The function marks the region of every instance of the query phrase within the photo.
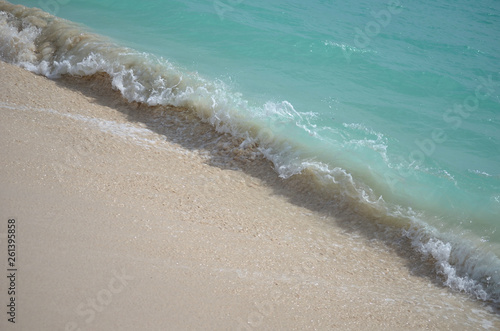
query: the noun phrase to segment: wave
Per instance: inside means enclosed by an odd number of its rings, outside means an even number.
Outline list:
[[[432,262],[436,273],[442,278],[443,284],[457,290],[469,293],[481,300],[500,304],[500,260],[484,245],[440,232],[424,221],[428,216],[410,209],[390,204],[347,170],[329,163],[320,162],[314,156],[305,152],[305,148],[287,137],[286,133],[291,131],[312,134],[308,124],[314,113],[299,113],[289,101],[269,101],[262,105],[253,105],[220,81],[211,81],[181,68],[162,58],[121,46],[99,35],[87,32],[82,26],[53,16],[38,9],[17,6],[0,0],[0,59],[53,79],[66,75],[81,77],[104,74],[109,76],[113,89],[118,90],[127,101],[141,103],[151,106],[172,106],[181,107],[193,112],[203,121],[210,123],[218,132],[230,134],[239,139],[239,149],[254,148],[274,164],[274,168],[280,177],[305,176],[323,198],[339,208],[352,210],[356,214],[392,227],[397,230],[399,237],[409,238],[413,250],[419,253],[424,260]],[[344,143],[367,145],[382,156],[386,158],[386,142],[384,136],[376,132],[369,132],[374,139],[350,141]],[[346,128],[354,130],[369,130],[356,124],[344,124]]]

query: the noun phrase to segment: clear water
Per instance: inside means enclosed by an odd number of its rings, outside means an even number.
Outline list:
[[[262,152],[273,161],[279,174],[285,178],[311,168],[336,190],[347,192],[350,198],[400,219],[404,226],[403,234],[411,238],[415,249],[437,260],[436,267],[451,287],[476,293],[479,298],[490,300],[499,300],[500,261],[500,137],[500,2],[483,0],[472,3],[468,1],[423,0],[418,2],[353,0],[347,3],[334,1],[262,0],[170,1],[106,0],[12,1],[41,9],[57,16],[83,24],[96,33],[112,38],[116,43],[138,51],[134,56],[148,58],[146,66],[163,68],[148,71],[148,80],[153,81],[156,74],[183,86],[181,92],[159,97],[157,85],[146,86],[147,94],[136,86],[127,87],[123,74],[116,86],[127,98],[157,104],[187,105],[200,110],[200,114],[222,130],[259,142]],[[107,62],[124,61],[116,54],[95,48]],[[26,68],[52,76],[55,71],[41,69],[40,63],[31,66],[19,60]],[[95,69],[118,75],[119,69],[113,64]],[[74,73],[88,70],[74,65],[57,73]],[[82,58],[96,55],[82,52]],[[144,67],[133,77],[144,74]]]

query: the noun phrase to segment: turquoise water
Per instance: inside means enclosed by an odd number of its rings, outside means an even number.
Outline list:
[[[470,292],[482,299],[498,301],[500,297],[500,230],[500,119],[500,1],[421,1],[417,3],[402,1],[352,1],[348,3],[314,0],[308,2],[276,0],[158,1],[105,1],[51,0],[47,1],[12,1],[30,7],[37,7],[57,16],[85,25],[86,29],[112,39],[114,43],[98,39],[84,42],[85,47],[61,46],[61,34],[53,34],[50,41],[59,40],[57,56],[41,59],[8,56],[4,46],[3,59],[51,77],[61,74],[89,74],[106,70],[114,79],[114,84],[128,99],[155,104],[181,105],[198,109],[200,116],[220,129],[245,138],[248,143],[258,143],[263,154],[274,162],[277,172],[285,178],[309,169],[318,175],[335,194],[370,210],[402,222],[402,234],[412,239],[414,249],[436,260],[436,268],[450,287]],[[23,38],[38,38],[37,31],[30,31]]]

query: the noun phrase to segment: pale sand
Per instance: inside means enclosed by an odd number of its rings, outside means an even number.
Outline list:
[[[6,322],[7,278],[1,277],[1,330],[62,330],[77,326],[89,330],[196,330],[387,329],[479,329],[490,326],[499,328],[498,319],[478,303],[443,287],[418,271],[410,272],[417,264],[371,235],[373,224],[361,227],[346,216],[328,217],[328,208],[293,182],[279,180],[269,164],[258,157],[252,162],[240,157],[231,161],[221,152],[231,139],[219,135],[206,125],[195,126],[185,110],[171,109],[164,116],[140,115],[149,109],[125,103],[98,79],[65,79],[52,81],[0,61],[0,219],[2,275],[6,272],[7,253],[5,236],[7,219],[14,216],[17,221],[17,262],[16,325]],[[129,136],[135,127],[135,139]]]

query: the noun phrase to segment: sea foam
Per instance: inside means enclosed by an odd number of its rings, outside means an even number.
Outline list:
[[[81,77],[105,72],[110,78],[112,87],[130,102],[140,102],[151,106],[164,105],[182,107],[194,112],[200,119],[213,125],[218,132],[230,134],[241,139],[240,148],[254,147],[273,164],[279,176],[286,179],[299,174],[310,173],[315,179],[315,189],[324,192],[324,199],[341,208],[348,208],[361,217],[387,224],[398,229],[401,236],[409,238],[413,249],[425,259],[434,261],[435,271],[450,288],[472,294],[482,300],[500,303],[500,260],[488,248],[440,232],[423,221],[427,216],[399,206],[392,205],[345,169],[318,160],[313,156],[307,154],[301,146],[286,136],[289,131],[307,134],[320,134],[309,129],[308,121],[315,113],[299,113],[289,101],[269,101],[262,105],[252,105],[239,94],[234,92],[221,81],[211,81],[174,65],[168,60],[121,46],[106,38],[89,32],[79,25],[50,15],[40,10],[13,5],[0,0],[0,59],[53,79],[66,75]],[[387,143],[383,135],[370,131],[374,139],[351,140],[347,143],[366,145],[386,158]],[[346,124],[347,128],[354,130],[369,130],[356,124]]]

